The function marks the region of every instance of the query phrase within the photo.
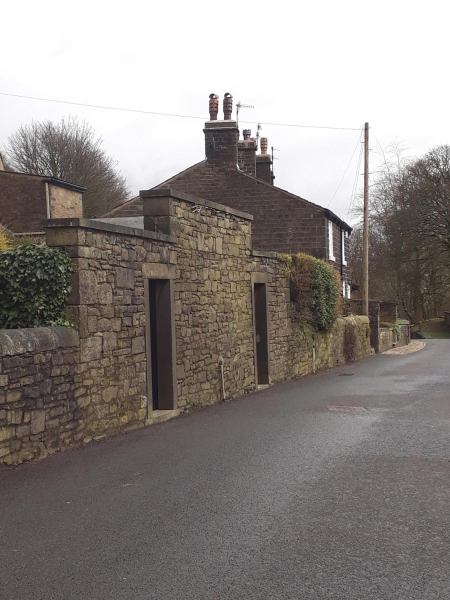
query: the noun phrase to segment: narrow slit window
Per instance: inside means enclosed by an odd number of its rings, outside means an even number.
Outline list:
[[[347,267],[347,263],[345,251],[345,243],[346,235],[344,231],[342,229],[341,234],[342,252],[342,264]]]
[[[328,231],[329,251],[329,260],[334,261],[335,261],[334,251],[333,250],[333,223],[329,219],[328,224]]]

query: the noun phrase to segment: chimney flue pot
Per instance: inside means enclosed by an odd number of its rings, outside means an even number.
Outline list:
[[[210,120],[213,121],[217,120],[218,113],[219,109],[219,96],[216,94],[211,93],[209,97],[209,106]]]
[[[260,139],[261,154],[263,155],[267,155],[268,145],[268,139],[264,137]]]
[[[225,93],[223,103],[224,116],[224,120],[231,120],[232,111],[233,105],[233,98],[231,94],[227,93]]]
[[[243,132],[243,136],[244,140],[246,140],[250,139],[251,134],[251,130],[249,129],[244,129]]]

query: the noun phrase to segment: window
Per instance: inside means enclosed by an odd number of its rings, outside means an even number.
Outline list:
[[[335,261],[335,259],[333,249],[333,224],[329,219],[328,224],[328,231],[329,251],[329,260],[334,261]]]
[[[351,299],[351,287],[350,282],[347,281],[346,284],[346,290],[347,292],[346,297],[349,299]]]
[[[347,266],[347,264],[345,252],[345,240],[347,236],[346,235],[347,232],[344,232],[342,229],[341,231],[341,235],[342,253],[342,264],[345,266]]]

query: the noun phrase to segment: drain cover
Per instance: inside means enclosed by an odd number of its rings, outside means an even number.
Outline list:
[[[364,408],[359,406],[342,406],[330,405],[327,407],[329,411],[334,412],[338,412],[346,414],[363,414],[367,412],[368,411]]]
[[[337,376],[352,376],[355,374],[353,373],[341,373]]]

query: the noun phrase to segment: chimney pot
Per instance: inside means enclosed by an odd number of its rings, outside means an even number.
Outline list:
[[[233,105],[233,98],[231,94],[227,93],[225,93],[223,103],[224,116],[224,120],[231,120],[232,111]]]
[[[249,129],[244,129],[243,132],[243,136],[244,140],[246,140],[250,139],[251,134],[251,130]]]
[[[216,94],[212,93],[209,97],[209,106],[210,120],[212,121],[217,120],[217,118],[219,107],[219,96]]]
[[[261,153],[263,155],[267,155],[268,145],[268,139],[264,137],[260,139]]]

